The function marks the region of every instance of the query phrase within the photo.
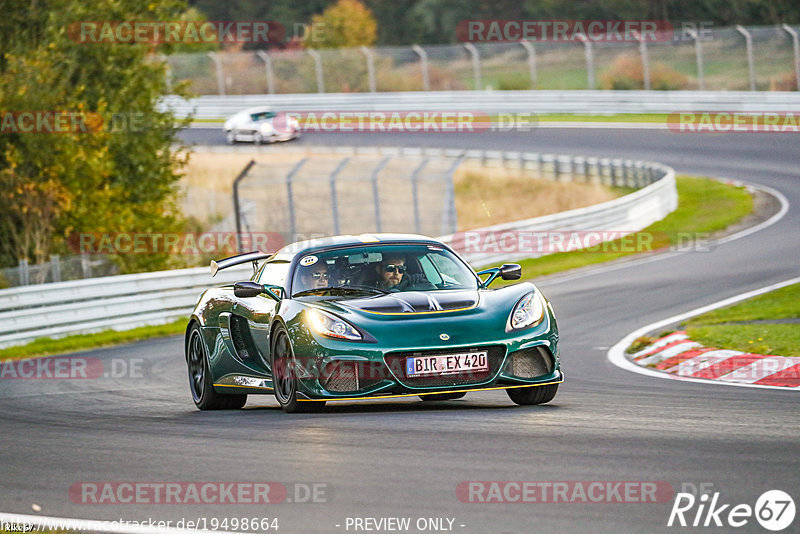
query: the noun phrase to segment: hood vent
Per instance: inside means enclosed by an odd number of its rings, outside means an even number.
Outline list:
[[[381,314],[409,314],[453,311],[473,308],[477,306],[478,300],[478,295],[476,291],[437,291],[435,292],[404,292],[395,294],[378,296],[370,298],[345,300],[337,302],[341,305],[367,312]]]

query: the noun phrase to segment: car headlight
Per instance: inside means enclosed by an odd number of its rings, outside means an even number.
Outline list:
[[[545,309],[543,299],[537,290],[528,294],[524,297],[516,304],[511,313],[508,324],[510,330],[517,330],[527,328],[539,324],[544,318]]]
[[[309,324],[317,333],[334,338],[350,340],[362,340],[362,335],[358,330],[347,322],[331,314],[314,309],[310,309],[307,314]]]

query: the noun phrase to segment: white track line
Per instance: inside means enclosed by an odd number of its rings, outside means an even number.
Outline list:
[[[683,377],[669,374],[656,370],[642,367],[631,361],[625,356],[625,350],[637,338],[659,328],[720,308],[734,304],[744,300],[800,282],[800,276],[791,279],[734,296],[709,305],[705,306],[644,326],[629,334],[613,346],[607,353],[608,360],[617,367],[636,373],[648,376],[688,382],[697,382],[707,384],[715,384],[731,386],[800,391],[800,388],[790,388],[775,386],[737,383],[689,377]]]

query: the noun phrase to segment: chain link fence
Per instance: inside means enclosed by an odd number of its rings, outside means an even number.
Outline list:
[[[663,42],[504,42],[449,45],[318,50],[296,50],[178,54],[166,57],[172,82],[186,81],[193,92],[199,95],[326,93],[405,91],[570,89],[739,90],[797,90],[800,79],[800,26],[782,26],[706,29],[701,32],[689,32]]]
[[[280,234],[283,242],[288,243],[305,238],[344,234],[359,234],[371,232],[410,233],[440,235],[454,232],[457,224],[454,195],[453,174],[461,159],[447,159],[424,156],[353,155],[343,157],[314,155],[300,156],[294,161],[265,164],[251,162],[234,183],[234,218],[238,235],[265,232]]]

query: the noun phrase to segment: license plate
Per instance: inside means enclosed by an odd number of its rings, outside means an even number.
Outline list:
[[[488,360],[486,351],[472,352],[457,354],[411,357],[406,359],[406,377],[410,378],[429,375],[444,375],[468,372],[478,372],[488,370]]]

